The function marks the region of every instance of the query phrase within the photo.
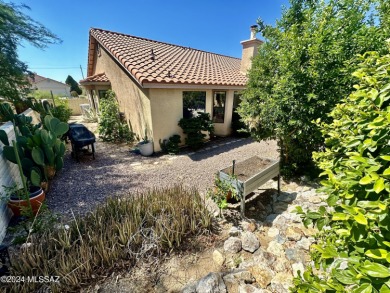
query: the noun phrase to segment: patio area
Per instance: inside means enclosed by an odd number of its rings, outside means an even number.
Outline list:
[[[116,195],[131,195],[142,190],[179,184],[188,187],[196,187],[203,195],[213,185],[214,175],[218,170],[230,165],[232,160],[241,161],[255,155],[263,157],[276,159],[278,156],[276,142],[272,141],[266,142],[254,142],[249,138],[230,138],[221,138],[207,143],[204,148],[196,152],[183,151],[176,155],[156,154],[151,157],[146,157],[130,152],[130,147],[126,145],[119,145],[97,141],[96,146],[96,160],[89,156],[82,157],[79,164],[70,156],[70,144],[67,145],[67,152],[64,159],[65,163],[64,168],[56,177],[52,184],[47,197],[47,202],[49,209],[62,216],[64,220],[72,218],[72,212],[76,215],[82,215],[92,210],[104,202],[106,198]]]

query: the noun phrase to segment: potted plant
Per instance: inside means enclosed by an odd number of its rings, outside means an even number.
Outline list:
[[[25,210],[24,214],[32,215],[36,215],[45,199],[45,194],[40,186],[41,180],[40,169],[31,165],[30,169],[26,164],[23,171],[22,161],[20,157],[21,149],[16,141],[12,141],[12,147],[6,144],[4,147],[3,152],[9,157],[13,157],[17,163],[22,184],[22,188],[16,186],[8,188],[6,188],[6,193],[3,199],[8,199],[8,207],[11,209],[15,216],[20,216],[23,212]],[[4,143],[4,131],[0,130],[1,141]],[[25,176],[24,173],[29,173],[30,176]]]
[[[148,139],[147,130],[146,128],[145,131],[145,135],[142,139],[138,144],[138,148],[142,156],[151,156],[153,153],[154,152],[153,147],[153,141]]]

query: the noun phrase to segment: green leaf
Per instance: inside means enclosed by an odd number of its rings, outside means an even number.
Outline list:
[[[9,142],[7,134],[3,129],[0,129],[0,140],[5,146],[9,146]]]
[[[367,176],[364,177],[360,179],[359,184],[364,185],[370,184],[372,181],[371,177],[367,175]]]
[[[377,179],[374,185],[374,190],[376,193],[380,193],[385,187],[384,180],[381,176],[378,180]]]
[[[369,249],[371,250],[367,250],[365,253],[366,256],[376,259],[386,259],[386,257],[388,253],[389,252],[383,249]]]
[[[41,166],[44,166],[45,164],[44,159],[44,155],[43,151],[39,148],[38,147],[34,147],[32,151],[32,157],[35,163]]]
[[[390,156],[388,155],[384,155],[379,157],[383,159],[383,160],[390,161]]]
[[[368,263],[370,264],[365,264],[365,265],[361,267],[361,271],[367,275],[371,277],[378,278],[385,278],[390,277],[390,270],[389,268],[377,263]]]
[[[40,186],[41,182],[42,182],[42,178],[40,169],[37,167],[33,167],[31,171],[30,177],[31,183],[35,186]]]
[[[356,139],[352,140],[345,146],[348,148],[352,148],[358,146],[361,142],[360,140]]]
[[[360,285],[358,288],[352,291],[354,293],[371,293],[373,289],[372,285],[368,283],[367,283]]]
[[[383,284],[379,292],[380,293],[390,293],[390,287],[388,285],[384,284]]]
[[[332,219],[332,221],[344,221],[349,219],[349,215],[344,213],[334,213]]]
[[[354,216],[355,221],[359,223],[359,224],[366,225],[368,224],[368,222],[366,218],[363,214],[359,213],[358,214]]]
[[[383,175],[385,176],[390,175],[390,167],[388,168],[385,170],[384,169]]]

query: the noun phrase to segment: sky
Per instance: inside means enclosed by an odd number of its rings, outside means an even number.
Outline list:
[[[181,0],[113,0],[109,1],[95,0],[69,0],[65,1],[47,0],[24,0],[20,2],[13,0],[12,2],[29,6],[32,10],[23,10],[27,15],[44,25],[61,39],[63,43],[51,45],[42,51],[25,43],[18,50],[20,60],[26,63],[31,71],[43,76],[63,82],[69,74],[77,81],[83,79],[80,64],[85,78],[87,73],[88,34],[91,27],[104,29],[131,35],[193,48],[230,56],[241,58],[241,41],[249,39],[250,33],[249,27],[254,24],[259,17],[266,23],[273,25],[281,16],[283,6],[288,6],[288,0],[243,0],[239,1],[201,0],[193,1]]]

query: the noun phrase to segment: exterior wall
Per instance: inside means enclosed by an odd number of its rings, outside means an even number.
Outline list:
[[[3,145],[0,141],[0,194],[4,193],[4,186],[12,186],[14,182],[16,182],[19,177],[19,173],[17,165],[10,162],[4,158],[2,154],[3,149]],[[0,243],[2,242],[6,234],[6,230],[12,214],[8,208],[6,202],[0,200]],[[12,123],[8,122],[0,127],[0,129],[4,130],[7,134],[10,142],[15,139],[15,135]]]
[[[3,145],[0,141],[0,194],[4,193],[4,186],[10,187],[15,183],[21,185],[20,177],[17,165],[10,162],[4,158],[2,154],[3,150]],[[5,202],[0,201],[0,243],[2,242],[6,234],[7,227],[12,215]],[[3,125],[0,128],[6,132],[10,143],[15,139],[15,133],[11,122],[8,122]],[[23,113],[27,116],[33,116],[33,123],[35,124],[39,122],[39,114],[29,109]]]
[[[50,89],[53,93],[53,95],[56,95],[70,97],[70,86],[61,83],[53,80],[45,80],[38,83],[33,83],[32,87],[37,89],[41,91],[45,91],[50,92]]]
[[[235,90],[226,90],[226,95],[225,112],[224,123],[214,123],[215,135],[220,136],[227,136],[231,134],[231,126],[233,109],[234,91]]]
[[[116,93],[120,108],[120,111],[124,112],[127,121],[129,121],[132,131],[142,138],[145,134],[145,129],[147,129],[148,135],[149,137],[153,137],[152,121],[151,114],[151,107],[148,95],[148,90],[142,89],[111,57],[102,47],[99,56],[96,56],[95,60],[94,71],[92,74],[96,74],[104,72],[110,81],[112,90]]]
[[[150,96],[152,115],[153,130],[154,150],[157,151],[161,150],[159,143],[159,140],[166,139],[175,134],[179,134],[182,138],[182,144],[184,144],[184,136],[182,130],[178,124],[179,120],[183,117],[183,91],[187,91],[190,89],[150,89]],[[233,102],[234,90],[226,90],[227,96],[226,94],[225,116],[224,123],[214,123],[215,130],[215,134],[219,136],[228,136],[231,132],[231,126],[233,106]],[[200,88],[198,89],[191,89],[191,91],[206,91],[206,112],[209,113],[212,119],[213,107],[213,90],[205,90]]]
[[[89,103],[88,99],[84,98],[71,98],[73,99],[68,99],[66,100],[69,107],[72,111],[72,115],[80,115],[82,114],[80,106],[82,104],[87,104]]]

